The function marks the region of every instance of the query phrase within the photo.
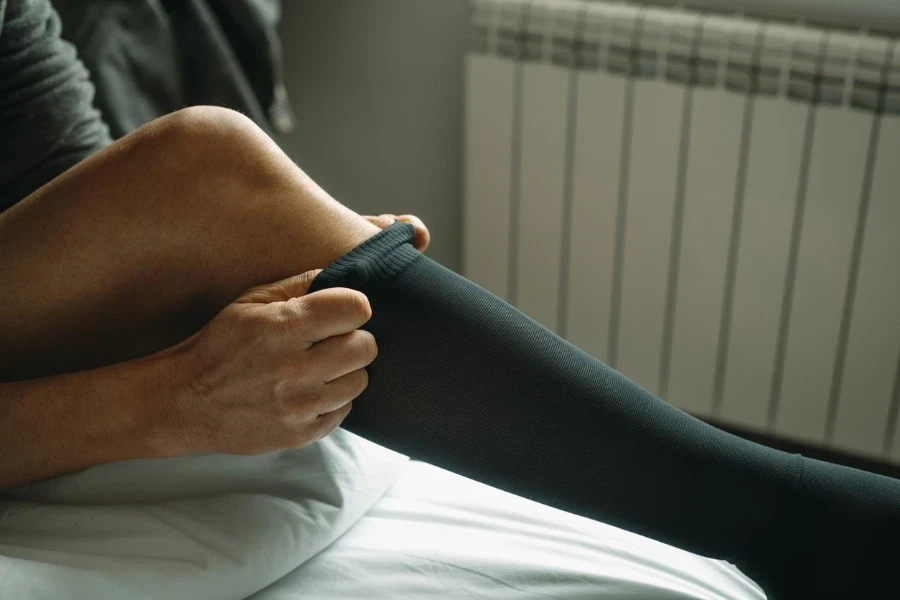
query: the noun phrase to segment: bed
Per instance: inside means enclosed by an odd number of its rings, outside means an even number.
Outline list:
[[[624,531],[525,500],[387,450],[342,430],[309,447],[259,456],[193,455],[174,459],[123,461],[10,490],[0,495],[0,599],[37,598],[155,598],[289,600],[388,598],[399,600],[441,598],[562,598],[752,600],[765,598],[761,591],[730,564],[696,556]]]

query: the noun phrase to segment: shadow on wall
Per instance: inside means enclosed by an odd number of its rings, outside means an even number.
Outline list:
[[[315,180],[337,199],[360,213],[412,213],[421,216],[432,231],[431,257],[457,270],[460,258],[462,109],[462,60],[467,45],[469,8],[467,0],[381,0],[377,2],[304,0],[284,2],[281,32],[284,47],[286,84],[299,120],[294,133],[277,139],[287,153]]]

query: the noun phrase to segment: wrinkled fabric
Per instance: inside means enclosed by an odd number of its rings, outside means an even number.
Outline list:
[[[764,596],[757,586],[728,563],[701,557],[632,533],[517,497],[422,462],[412,461],[405,465],[397,482],[353,527],[328,548],[279,581],[248,600],[439,600],[461,598],[501,600],[763,600]]]
[[[97,88],[96,103],[116,139],[159,116],[189,105],[211,104],[231,108],[249,116],[269,133],[289,131],[294,124],[283,83],[281,47],[275,27],[280,19],[280,0],[53,0],[63,22],[63,37],[75,45]]]
[[[74,47],[60,38],[61,22],[47,0],[0,0],[0,213],[41,186],[110,142],[109,132],[98,111],[93,107],[94,89],[87,70],[77,58]]]
[[[133,600],[238,600],[263,589],[323,550],[356,523],[396,480],[408,459],[341,430],[306,448],[253,456],[198,454],[166,459],[141,459],[107,464],[0,492],[0,600],[36,599]]]

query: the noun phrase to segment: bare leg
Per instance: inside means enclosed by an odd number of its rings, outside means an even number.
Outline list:
[[[330,197],[309,178],[249,119],[226,109],[199,106],[158,119],[73,168],[0,216],[0,380],[23,379],[117,362],[156,351],[187,337],[247,288],[324,266],[380,230]]]

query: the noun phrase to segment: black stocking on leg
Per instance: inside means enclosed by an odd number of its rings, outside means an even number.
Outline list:
[[[672,407],[552,333],[491,294],[412,249],[413,227],[397,222],[326,268],[315,280],[312,290],[341,286],[364,291],[372,305],[373,317],[366,327],[376,336],[380,356],[370,367],[370,384],[343,425],[349,430],[382,445],[502,489],[659,540],[699,554],[732,561],[759,583],[771,598],[894,597],[893,570],[900,552],[900,481],[779,452],[727,434]]]

